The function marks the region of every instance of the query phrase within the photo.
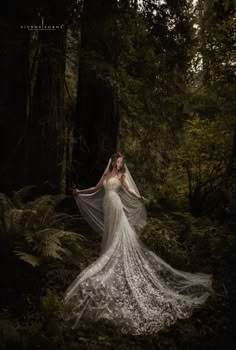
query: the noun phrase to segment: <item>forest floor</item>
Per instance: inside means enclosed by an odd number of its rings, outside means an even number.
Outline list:
[[[35,267],[19,258],[15,253],[16,233],[6,236],[1,229],[1,275],[0,350],[57,349],[65,350],[84,349],[88,350],[111,349],[124,349],[197,350],[213,349],[220,350],[233,348],[234,339],[236,288],[235,284],[236,272],[234,268],[236,261],[236,256],[235,252],[236,242],[235,232],[236,224],[232,218],[222,223],[214,223],[206,217],[194,218],[189,213],[160,210],[156,213],[150,212],[148,222],[141,234],[140,238],[148,247],[174,267],[180,269],[195,272],[199,271],[213,274],[215,294],[210,296],[204,306],[196,310],[190,318],[183,320],[179,320],[172,326],[152,336],[140,336],[124,335],[117,329],[102,322],[94,324],[81,323],[79,330],[71,330],[63,321],[62,315],[64,294],[67,287],[81,271],[99,256],[101,237],[93,233],[81,218],[72,215],[73,221],[67,221],[67,229],[77,232],[87,239],[80,241],[76,259],[72,259],[66,256],[62,259],[50,257]]]

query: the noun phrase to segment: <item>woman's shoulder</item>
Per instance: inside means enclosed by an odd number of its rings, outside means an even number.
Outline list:
[[[111,173],[108,169],[106,172],[104,172],[103,176],[106,177]]]

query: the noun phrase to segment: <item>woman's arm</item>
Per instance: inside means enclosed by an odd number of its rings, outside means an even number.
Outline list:
[[[103,186],[103,183],[105,179],[106,175],[107,174],[103,174],[103,175],[99,181],[96,185],[96,186],[91,187],[87,189],[80,190],[78,189],[74,189],[73,191],[73,195],[77,194],[78,193],[85,193],[87,194],[96,192],[97,190]]]
[[[125,175],[123,175],[121,180],[122,184],[127,191],[132,195],[142,202],[146,201],[145,200],[145,198],[144,197],[139,195],[131,188],[130,187],[125,177]]]

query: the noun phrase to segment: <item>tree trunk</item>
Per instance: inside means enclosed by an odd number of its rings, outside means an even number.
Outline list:
[[[56,31],[44,31],[40,33],[40,37],[41,47],[36,80],[32,100],[32,109],[30,115],[25,162],[26,176],[27,182],[39,185],[48,184],[50,188],[56,191],[63,191],[64,187],[62,179],[64,144],[64,131],[65,127],[64,116],[64,84],[65,62],[65,33],[61,30]]]
[[[1,133],[2,149],[6,150],[1,161],[1,167],[0,178],[2,191],[9,192],[31,184],[39,186],[46,183],[57,192],[65,189],[62,175],[64,148],[64,82],[65,60],[65,29],[48,30],[40,31],[27,29],[27,25],[42,25],[42,17],[45,25],[64,25],[66,0],[59,4],[55,2],[50,4],[38,1],[39,10],[26,0],[21,3],[14,3],[15,7],[7,9],[3,24],[4,28],[3,44],[1,52],[1,76],[5,84],[1,94],[1,111],[4,118],[1,123]]]
[[[85,0],[82,18],[81,39],[81,53],[79,70],[77,110],[75,124],[75,132],[76,144],[74,148],[74,178],[76,183],[83,186],[88,186],[93,185],[98,181],[111,154],[116,151],[117,143],[119,120],[118,103],[116,82],[114,76],[114,68],[117,63],[117,59],[112,49],[114,46],[114,39],[116,35],[116,24],[117,2],[114,0],[107,1],[99,0],[95,2],[91,0]]]
[[[24,181],[23,167],[22,162],[22,155],[24,151],[24,141],[27,124],[27,115],[26,111],[28,83],[28,55],[29,31],[20,29],[20,21],[25,22],[25,18],[20,11],[16,20],[11,9],[5,8],[2,14],[0,25],[2,29],[0,55],[0,64],[1,86],[0,97],[1,101],[0,106],[1,119],[0,124],[1,155],[0,160],[0,191],[10,193],[12,189],[19,188]]]

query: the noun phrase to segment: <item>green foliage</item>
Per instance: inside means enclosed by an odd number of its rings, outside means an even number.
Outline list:
[[[0,230],[3,240],[7,240],[14,250],[16,255],[22,260],[35,267],[51,259],[62,259],[69,254],[69,249],[80,242],[83,238],[80,234],[65,230],[65,222],[71,217],[67,214],[58,213],[54,210],[58,204],[65,196],[51,196],[47,195],[40,197],[33,201],[24,203],[19,199],[21,191],[14,196],[13,201],[5,195],[1,193],[1,200],[0,207],[1,213]],[[21,209],[14,207],[14,201]]]
[[[191,207],[203,204],[208,195],[222,188],[225,182],[227,168],[230,161],[233,134],[231,129],[226,127],[224,122],[220,119],[213,120],[205,119],[196,116],[185,122],[181,143],[172,153],[172,163],[168,169],[167,180],[167,186],[175,184],[176,192],[176,196],[180,198],[188,197]]]
[[[56,293],[51,290],[47,290],[45,295],[41,297],[40,308],[42,318],[44,323],[46,327],[47,334],[50,335],[58,335],[61,331],[61,326],[59,321],[62,319],[62,302]]]
[[[188,72],[191,55],[190,49],[192,32],[191,21],[191,14],[186,1],[178,2],[177,6],[173,2],[159,3],[149,1],[142,4],[139,11],[131,5],[122,15],[120,20],[124,44],[120,59],[117,79],[119,87],[121,122],[119,140],[119,147],[124,152],[131,169],[138,168],[135,172],[140,188],[150,193],[157,190],[159,184],[163,182],[162,173],[163,168],[168,164],[168,151],[174,146],[184,117],[183,110],[183,105],[186,98],[186,79]]]
[[[194,221],[192,217],[189,213],[173,212],[170,214],[163,212],[159,212],[158,218],[152,217],[148,219],[148,223],[142,231],[140,237],[144,244],[154,251],[157,255],[161,257],[172,265],[177,267],[186,269],[188,264],[189,258],[189,253],[187,249],[187,242],[191,239],[193,228]]]
[[[138,14],[132,6],[123,15],[123,37],[125,49],[121,56],[121,67],[119,67],[120,104],[121,120],[119,147],[124,153],[141,191],[152,201],[157,201],[173,209],[185,209],[189,206],[197,215],[200,211],[211,212],[210,196],[231,186],[235,180],[231,177],[235,171],[236,148],[233,144],[233,133],[235,129],[235,106],[233,102],[235,94],[233,39],[234,18],[232,2],[223,3],[219,1],[199,1],[195,9],[191,6],[190,2],[164,2],[160,4],[153,1],[144,2],[142,9]]]
[[[171,231],[165,221],[153,218],[149,220],[148,224],[142,233],[141,237],[144,243],[159,256],[170,263],[180,267],[182,265],[186,262],[186,252],[184,248],[178,240],[177,232]]]

